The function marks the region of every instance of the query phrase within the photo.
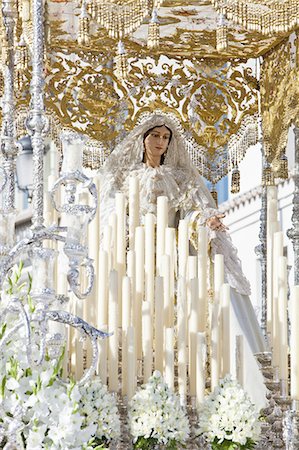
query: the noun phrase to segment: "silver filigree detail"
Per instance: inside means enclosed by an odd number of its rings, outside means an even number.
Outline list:
[[[83,213],[88,215],[88,222],[92,221],[95,216],[97,208],[98,200],[97,190],[95,185],[90,178],[86,176],[80,171],[76,171],[71,173],[63,173],[61,176],[56,182],[50,192],[51,201],[54,208],[59,212],[63,212],[69,214],[77,215]],[[77,184],[83,184],[82,188],[88,190],[92,197],[93,203],[91,206],[83,204],[74,204],[75,200],[75,195],[77,188]],[[61,205],[57,205],[56,200],[56,192],[63,186],[65,186],[66,196],[66,203]]]
[[[295,157],[294,172],[293,176],[294,182],[293,208],[292,219],[292,228],[287,231],[287,235],[292,242],[294,251],[294,284],[297,285],[299,284],[299,127],[294,127],[295,141]]]
[[[43,65],[44,51],[44,29],[43,0],[33,0],[32,5],[32,23],[33,27],[32,56],[32,77],[30,87],[31,95],[30,110],[26,121],[26,125],[31,138],[33,150],[33,178],[34,186],[32,203],[33,207],[32,226],[37,229],[43,226],[43,190],[44,186],[43,173],[44,137],[47,132],[49,127],[49,123],[45,113],[43,93],[44,85],[44,69]]]
[[[286,445],[286,450],[297,450],[299,447],[299,406],[298,401],[293,401],[292,408],[288,411],[286,413],[284,420],[284,437]]]
[[[4,191],[4,210],[8,212],[14,211],[15,205],[15,174],[16,158],[19,147],[16,143],[15,120],[14,82],[14,34],[17,12],[16,4],[14,0],[4,0],[2,3],[2,13],[5,37],[3,44],[6,51],[6,57],[3,64],[4,92],[2,102],[2,118],[1,141],[1,151],[4,158],[3,165],[6,175],[6,183]]]
[[[83,376],[78,382],[79,385],[84,385],[94,374],[96,372],[98,359],[98,350],[97,339],[103,339],[109,337],[114,333],[107,333],[99,330],[90,325],[85,321],[77,316],[71,314],[65,311],[47,311],[46,316],[47,320],[51,320],[65,324],[67,324],[75,328],[80,330],[84,335],[90,338],[92,346],[92,359],[90,367],[86,371]],[[62,383],[67,384],[62,379],[61,381]]]
[[[86,136],[80,133],[75,132],[72,130],[64,130],[60,135],[60,137],[61,141],[66,143],[67,144],[73,144],[75,143],[84,145],[88,139]]]

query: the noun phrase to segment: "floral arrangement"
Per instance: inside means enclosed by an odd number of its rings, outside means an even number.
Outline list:
[[[129,406],[129,424],[131,433],[133,437],[133,445],[134,449],[151,450],[162,444],[164,449],[175,450],[186,441],[189,435],[189,426],[188,419],[184,411],[180,405],[179,397],[174,395],[162,378],[160,372],[155,371],[146,384],[141,387],[135,394],[131,400]]]
[[[112,440],[117,440],[120,435],[120,420],[117,407],[116,397],[108,392],[107,386],[102,384],[99,378],[94,378],[90,383],[80,388],[81,398],[79,402],[79,407],[80,413],[84,416],[83,427],[89,427],[95,423],[97,426],[94,437],[91,442],[94,448],[95,444],[97,449],[101,445],[107,444]]]
[[[86,450],[106,448],[112,440],[117,439],[120,434],[120,422],[115,398],[97,378],[82,387],[70,380],[62,384],[59,378],[62,374],[64,348],[58,357],[51,359],[47,353],[41,365],[29,364],[26,351],[26,337],[24,325],[20,327],[10,339],[6,339],[11,328],[21,321],[16,312],[12,311],[4,317],[3,312],[13,296],[21,300],[25,309],[30,313],[34,313],[34,306],[30,298],[30,285],[32,281],[21,283],[21,265],[8,280],[8,284],[1,294],[0,311],[0,345],[2,345],[0,355],[0,449],[9,441],[14,441],[17,449],[42,450]],[[38,329],[33,321],[31,324],[32,336],[37,335],[36,340],[32,339],[31,345],[33,358],[39,352]]]
[[[228,374],[224,379],[220,380],[219,386],[216,387],[213,392],[206,397],[199,412],[199,427],[198,434],[203,435],[208,442],[210,442],[213,450],[243,450],[252,449],[259,438],[261,430],[258,414],[254,405],[247,394],[236,381],[232,379]]]

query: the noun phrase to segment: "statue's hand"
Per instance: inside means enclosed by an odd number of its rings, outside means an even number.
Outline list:
[[[216,231],[224,231],[228,229],[228,227],[223,224],[220,219],[224,218],[225,216],[225,214],[217,214],[217,215],[210,217],[206,222],[206,224],[211,230]]]

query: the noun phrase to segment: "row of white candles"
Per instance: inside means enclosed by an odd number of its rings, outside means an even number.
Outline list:
[[[201,402],[204,396],[205,384],[206,332],[210,333],[212,342],[211,357],[211,376],[212,388],[217,385],[219,377],[230,371],[229,332],[229,286],[223,284],[223,259],[220,254],[215,257],[215,303],[208,308],[207,281],[207,239],[205,227],[199,230],[198,255],[189,257],[188,221],[180,220],[177,245],[175,229],[168,227],[168,206],[166,197],[157,198],[157,226],[153,214],[146,214],[143,226],[139,226],[139,188],[137,179],[132,178],[130,182],[129,203],[129,248],[126,252],[126,208],[124,195],[117,192],[115,200],[115,212],[109,218],[109,224],[103,227],[103,238],[100,244],[100,211],[98,210],[95,220],[89,225],[88,236],[89,252],[94,261],[96,280],[92,295],[84,301],[75,299],[73,295],[70,310],[99,328],[115,332],[113,336],[100,342],[100,357],[98,371],[103,381],[108,381],[110,390],[117,391],[121,383],[122,394],[132,397],[135,389],[139,362],[143,364],[142,378],[146,381],[154,369],[161,370],[170,386],[174,386],[174,347],[177,351],[178,371],[178,389],[183,403],[187,393],[187,376],[191,395]],[[78,379],[84,371],[83,357],[85,352],[88,364],[91,359],[90,347],[85,351],[76,331],[69,330],[67,334],[71,365]],[[65,277],[58,264],[56,279],[59,293],[68,293]],[[49,225],[54,219],[53,210],[47,208],[46,217]],[[226,352],[222,354],[218,343],[227,339]],[[177,296],[175,296],[175,282],[178,278]],[[121,363],[121,381],[117,374]],[[122,352],[118,352],[121,344]]]
[[[162,197],[157,200],[157,229],[152,214],[146,215],[143,226],[139,226],[139,193],[138,180],[131,177],[128,203],[129,215],[129,251],[126,253],[126,208],[123,193],[116,194],[115,213],[110,216],[108,225],[102,231],[104,236],[100,247],[100,216],[99,211],[89,230],[89,249],[94,260],[97,276],[92,298],[84,301],[84,305],[77,299],[76,313],[83,313],[85,319],[99,327],[103,327],[115,332],[114,337],[100,343],[101,355],[99,370],[104,382],[108,376],[111,390],[117,390],[117,364],[119,339],[117,328],[121,327],[123,393],[131,395],[135,388],[137,361],[143,358],[145,382],[154,366],[164,372],[169,384],[173,384],[173,356],[174,328],[176,324],[178,361],[178,381],[181,394],[186,394],[186,366],[189,361],[190,389],[194,395],[194,386],[204,386],[203,349],[206,345],[205,336],[207,315],[202,311],[207,311],[207,245],[204,228],[199,233],[199,250],[197,256],[189,256],[188,221],[181,221],[179,227],[178,246],[175,241],[175,230],[167,227],[168,216],[167,199]],[[278,376],[285,381],[288,377],[287,304],[287,280],[286,259],[283,255],[283,240],[277,219],[277,200],[274,187],[268,188],[267,272],[268,295],[267,300],[267,327],[273,349],[273,365],[279,368]],[[219,341],[225,349],[229,349],[229,286],[223,286],[223,263],[219,254],[215,261],[214,303],[209,308],[211,343],[211,383],[213,388],[218,382],[218,377],[230,371],[229,352],[221,352]],[[291,390],[293,398],[299,399],[299,372],[296,368],[296,345],[299,326],[294,318],[298,318],[299,314],[292,314],[292,386]],[[82,345],[74,358],[77,377],[83,371],[82,358]],[[175,275],[178,275],[177,320],[175,325],[174,295]],[[295,310],[299,301],[294,300],[291,307]],[[295,286],[293,297],[298,299],[298,292]],[[153,359],[152,347],[156,355]],[[189,309],[187,314],[186,297]],[[197,393],[198,400],[202,394]],[[179,293],[187,292],[186,296]]]
[[[216,301],[212,308],[216,313],[207,313],[207,236],[204,227],[199,232],[199,250],[197,256],[189,256],[188,221],[182,220],[179,225],[177,245],[175,229],[168,227],[168,209],[167,198],[163,197],[158,198],[157,207],[157,226],[153,214],[145,215],[143,226],[139,226],[139,216],[138,203],[139,193],[138,180],[133,177],[130,181],[129,204],[129,248],[126,252],[126,212],[125,197],[121,192],[115,195],[115,211],[109,218],[109,224],[102,228],[103,236],[97,256],[100,223],[99,214],[89,234],[90,249],[95,260],[98,277],[94,292],[93,307],[88,299],[84,303],[84,318],[99,327],[113,331],[114,335],[107,340],[100,343],[100,355],[99,372],[103,381],[108,383],[111,391],[117,391],[119,387],[118,367],[121,362],[121,385],[123,395],[132,396],[135,389],[138,367],[141,361],[143,366],[142,379],[146,381],[154,369],[161,370],[170,386],[174,386],[174,348],[176,348],[178,365],[178,388],[183,402],[187,393],[187,374],[189,378],[190,394],[197,397],[198,402],[202,401],[205,384],[205,366],[204,359],[206,344],[205,332],[210,331],[206,323],[210,314],[212,318],[212,332],[215,351],[212,355],[212,382],[213,388],[218,382],[219,377],[230,370],[230,352],[226,351],[222,358],[219,348],[219,341],[223,339],[219,329],[222,313],[224,318],[221,323],[224,328],[223,335],[229,340],[229,286],[223,286],[222,304],[220,301],[220,290],[223,283],[223,257],[218,255],[215,262],[215,279]],[[175,306],[175,283],[176,273],[178,277],[178,286]],[[121,344],[122,352],[118,352]]]

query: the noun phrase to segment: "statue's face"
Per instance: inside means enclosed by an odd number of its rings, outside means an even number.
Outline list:
[[[153,157],[155,158],[160,157],[164,154],[167,149],[170,140],[171,134],[169,130],[164,126],[155,127],[150,133],[144,140],[145,152],[148,157]]]

